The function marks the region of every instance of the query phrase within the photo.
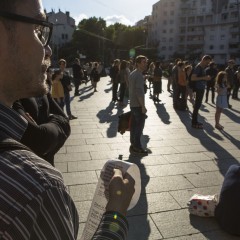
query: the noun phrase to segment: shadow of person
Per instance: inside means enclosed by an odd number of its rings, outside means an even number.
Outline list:
[[[110,124],[108,129],[107,130],[107,137],[112,138],[117,136],[118,124],[119,115],[123,113],[123,109],[119,108],[117,108],[117,111],[115,115],[113,115],[113,110],[115,106],[116,105],[112,102],[110,102],[106,109],[103,109],[98,112],[96,116],[99,118],[99,122],[102,123],[108,123]]]
[[[150,220],[147,213],[148,213],[148,204],[147,200],[146,187],[150,179],[150,178],[147,174],[146,170],[145,165],[141,163],[142,156],[136,156],[130,155],[128,161],[132,163],[135,163],[139,168],[141,176],[141,193],[140,198],[136,206],[127,213],[127,216],[130,227],[128,238],[130,240],[146,240],[151,238],[149,238],[151,231],[150,224]]]
[[[190,114],[188,119],[186,119],[186,115],[180,114],[176,112],[178,115],[181,121],[185,126],[189,134],[195,138],[197,138],[203,147],[204,147],[211,158],[214,159],[219,169],[220,173],[224,176],[229,167],[234,164],[239,164],[238,160],[231,154],[231,152],[226,149],[217,142],[222,141],[224,141],[223,135],[222,137],[219,133],[220,132],[215,132],[213,126],[206,122],[204,117],[200,116],[199,117],[200,122],[204,123],[203,124],[204,129],[195,129],[191,127],[191,123]]]
[[[159,117],[163,123],[169,125],[167,124],[171,124],[170,117],[170,116],[165,107],[165,104],[163,103],[155,103],[154,101],[155,108],[156,106],[156,111]]]
[[[230,119],[236,123],[240,123],[240,119],[238,115],[234,114],[234,112],[238,113],[240,113],[236,110],[233,111],[233,109],[229,110],[228,109],[224,109],[223,114],[224,114]]]
[[[91,97],[94,93],[95,92],[91,92],[87,94],[85,94],[80,96],[78,102],[83,101],[85,99],[87,99]]]

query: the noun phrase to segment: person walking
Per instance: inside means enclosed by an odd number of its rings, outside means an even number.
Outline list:
[[[66,60],[64,59],[60,59],[59,62],[60,70],[61,70],[63,75],[61,79],[61,82],[63,86],[64,92],[64,103],[66,107],[66,111],[70,121],[78,118],[71,113],[71,109],[70,102],[71,104],[70,95],[70,91],[72,91],[71,80],[71,79],[68,72],[66,70]]]
[[[74,94],[74,96],[78,96],[80,95],[79,92],[79,87],[84,76],[84,73],[82,68],[80,64],[80,60],[79,58],[75,58],[74,64],[72,65],[73,77],[75,89]]]
[[[117,93],[118,89],[119,82],[118,80],[118,76],[120,69],[120,61],[119,59],[115,59],[113,64],[111,68],[110,69],[110,76],[112,83],[112,102],[114,102],[118,101]]]
[[[143,71],[145,71],[147,67],[147,58],[142,55],[138,55],[135,60],[136,64],[136,69],[130,73],[129,82],[129,94],[131,114],[130,135],[130,153],[135,153],[145,155],[149,154],[148,153],[147,149],[143,149],[141,142],[141,138],[143,131],[145,123],[147,109],[146,108],[145,103],[144,80]]]
[[[128,86],[129,80],[129,72],[127,68],[128,66],[128,62],[126,60],[122,60],[121,64],[120,65],[120,73],[119,71],[120,77],[120,88],[119,101],[119,105],[121,106],[125,106],[123,100],[124,100],[125,92]]]
[[[154,71],[153,84],[153,101],[160,102],[159,95],[162,91],[162,70],[160,64],[160,62],[156,62],[155,65]]]
[[[197,64],[193,70],[193,72],[191,78],[192,81],[195,81],[194,86],[195,84],[195,90],[196,96],[193,113],[192,116],[192,127],[197,129],[201,129],[203,128],[203,124],[199,122],[198,121],[198,113],[202,103],[203,98],[206,85],[206,81],[208,81],[212,78],[208,75],[206,75],[205,70],[206,67],[208,66],[212,59],[211,56],[207,55],[206,55],[202,57],[201,61]]]
[[[227,73],[224,71],[222,71],[218,73],[216,80],[216,87],[218,95],[217,96],[216,106],[215,121],[215,128],[221,130],[224,128],[221,124],[220,126],[220,117],[222,112],[224,108],[228,108],[227,95]]]

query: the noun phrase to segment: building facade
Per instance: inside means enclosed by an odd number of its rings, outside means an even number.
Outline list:
[[[52,11],[46,14],[48,19],[48,21],[53,23],[53,31],[50,43],[51,48],[52,46],[53,54],[53,60],[58,59],[58,49],[66,44],[72,40],[72,36],[75,29],[75,20],[71,17],[69,12],[63,13],[60,9],[57,13],[52,10]]]
[[[217,64],[225,64],[227,59],[234,58],[239,62],[240,58],[240,0],[161,0],[153,5],[151,23],[148,30],[149,34],[149,43],[157,46],[159,58],[164,60],[168,60],[178,56],[182,56],[185,58],[196,59],[205,54],[211,55]]]

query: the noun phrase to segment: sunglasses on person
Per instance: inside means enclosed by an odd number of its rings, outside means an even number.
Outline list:
[[[6,18],[14,21],[18,21],[22,22],[36,25],[35,30],[35,32],[41,42],[42,42],[43,46],[47,46],[48,45],[52,34],[53,24],[49,22],[42,20],[40,20],[24,16],[12,13],[1,11],[0,12],[0,17]]]

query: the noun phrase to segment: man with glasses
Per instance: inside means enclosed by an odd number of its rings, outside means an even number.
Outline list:
[[[77,239],[79,222],[76,207],[66,189],[60,172],[19,142],[28,126],[28,121],[12,109],[12,103],[18,99],[43,95],[47,92],[46,77],[47,64],[43,61],[46,49],[51,35],[52,25],[45,20],[40,0],[0,0],[0,30],[1,34],[0,43],[0,69],[1,73],[0,80],[0,172],[0,239]],[[116,170],[110,182],[109,189],[109,198],[107,209],[95,234],[93,239],[103,239],[106,234],[111,239],[126,239],[127,223],[125,215],[134,191],[134,183],[129,175],[123,179],[121,171]],[[110,223],[114,225],[114,228],[110,228]]]

